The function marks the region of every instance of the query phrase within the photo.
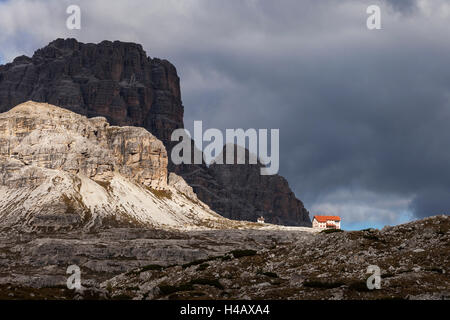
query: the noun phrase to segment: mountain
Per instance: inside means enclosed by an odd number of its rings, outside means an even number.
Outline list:
[[[183,120],[184,110],[181,99],[179,78],[175,67],[166,60],[148,57],[140,44],[104,41],[98,44],[85,44],[73,39],[57,39],[45,47],[36,51],[32,57],[20,56],[11,63],[0,66],[0,112],[7,111],[19,104],[29,100],[48,103],[59,106],[88,117],[103,116],[111,125],[144,127],[163,143],[169,152],[173,146],[170,137],[173,130],[184,127]],[[169,161],[168,170],[182,176],[193,189],[198,198],[224,217],[256,221],[257,217],[262,216],[270,223],[299,226],[311,226],[309,215],[303,204],[290,189],[286,180],[278,175],[263,178],[252,165],[218,165],[209,167],[205,165],[175,165]]]
[[[251,221],[255,221],[258,217],[263,216],[267,222],[277,224],[299,226],[309,226],[309,213],[304,207],[302,202],[296,198],[294,193],[290,189],[287,180],[278,175],[260,175],[261,164],[235,164],[225,164],[224,153],[226,145],[223,150],[208,168],[206,165],[196,165],[180,166],[174,170],[182,176],[192,186],[199,198],[206,203],[217,212],[230,219]],[[249,163],[249,150],[244,149],[246,163]],[[242,148],[235,145],[235,156],[238,148]],[[221,164],[217,164],[219,158],[222,158]]]
[[[0,229],[18,228],[30,231],[55,231],[115,226],[148,226],[167,229],[220,228],[239,225],[216,214],[200,201],[181,177],[167,171],[167,154],[163,143],[143,128],[110,126],[104,117],[88,118],[58,107],[42,103],[26,102],[0,115]]]

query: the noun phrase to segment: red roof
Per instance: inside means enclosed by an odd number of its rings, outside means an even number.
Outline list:
[[[314,219],[315,219],[319,222],[335,221],[339,221],[342,219],[338,216],[314,216],[313,220]]]

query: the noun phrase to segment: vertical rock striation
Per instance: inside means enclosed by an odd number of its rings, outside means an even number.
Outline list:
[[[72,39],[57,39],[45,47],[36,51],[32,58],[24,56],[18,57],[11,63],[0,67],[0,112],[4,112],[17,105],[29,100],[60,106],[87,117],[103,116],[112,124],[122,126],[137,126],[144,127],[166,144],[170,139],[170,135],[174,129],[183,127],[183,109],[180,92],[179,81],[175,67],[166,60],[152,59],[147,56],[140,44],[104,41],[98,44],[85,44]]]

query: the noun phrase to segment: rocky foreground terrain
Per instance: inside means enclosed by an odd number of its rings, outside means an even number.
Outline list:
[[[0,298],[5,299],[450,299],[449,259],[450,255],[450,217],[445,215],[432,217],[398,226],[349,232],[315,233],[298,230],[221,230],[174,232],[160,230],[122,229],[113,228],[84,233],[45,234],[25,233],[2,233],[0,237]],[[83,291],[78,293],[66,288],[66,267],[72,264],[81,266]],[[365,280],[371,275],[366,273],[368,265],[377,265],[381,270],[381,289],[368,290]]]

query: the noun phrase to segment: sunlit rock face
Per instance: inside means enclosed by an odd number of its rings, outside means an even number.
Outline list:
[[[0,115],[0,155],[3,164],[8,166],[8,175],[3,177],[3,184],[14,187],[30,183],[29,177],[13,174],[24,167],[32,167],[59,170],[74,174],[82,174],[91,179],[99,181],[109,181],[116,172],[143,185],[156,188],[164,188],[167,184],[167,155],[164,144],[143,128],[110,126],[105,118],[98,117],[89,119],[61,108],[46,104],[27,102],[16,107],[6,113]],[[33,183],[38,184],[42,182],[37,179]]]
[[[22,104],[0,115],[0,228],[17,228],[34,231],[42,231],[113,226],[149,227],[186,229],[204,226],[213,227],[224,227],[227,221],[212,211],[199,200],[182,178],[170,173],[168,182],[167,153],[162,142],[143,128],[110,126],[104,117],[89,118],[52,105],[30,101]]]

